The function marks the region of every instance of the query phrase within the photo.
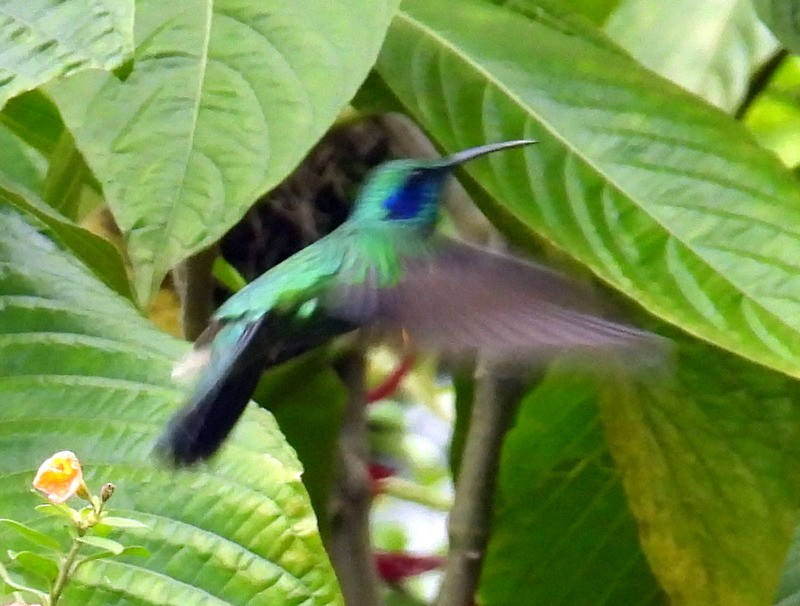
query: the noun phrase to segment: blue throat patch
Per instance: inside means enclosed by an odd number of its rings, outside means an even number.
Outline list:
[[[388,212],[388,220],[402,220],[413,219],[425,214],[425,212],[435,201],[439,184],[428,175],[421,173],[412,177],[400,188],[385,200],[384,205]]]

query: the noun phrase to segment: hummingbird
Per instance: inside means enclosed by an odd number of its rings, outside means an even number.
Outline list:
[[[435,229],[444,188],[457,166],[484,155],[534,144],[535,140],[521,139],[477,146],[437,160],[402,159],[385,162],[368,175],[348,219],[335,230],[265,272],[219,307],[189,355],[173,369],[173,376],[194,373],[200,375],[184,408],[172,419],[158,446],[175,465],[186,466],[208,458],[219,449],[248,404],[262,372],[358,328],[374,325],[386,330],[401,330],[418,346],[455,354],[479,350],[507,358],[518,356],[551,357],[563,352],[627,348],[654,338],[651,333],[598,316],[588,304],[591,298],[583,285],[544,266],[438,235]]]

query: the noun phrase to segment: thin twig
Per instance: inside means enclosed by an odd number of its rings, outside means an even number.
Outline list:
[[[344,354],[337,364],[337,370],[348,390],[348,399],[345,409],[340,433],[337,476],[331,497],[331,535],[328,547],[332,563],[337,575],[347,606],[381,606],[379,578],[375,566],[369,531],[369,517],[372,495],[372,488],[367,466],[369,453],[365,409],[366,399],[364,355],[361,351],[352,351]]]
[[[214,261],[218,254],[217,247],[213,247],[197,253],[176,266],[173,272],[173,278],[181,303],[181,324],[184,337],[193,341],[201,334],[206,327],[214,309],[213,291],[214,287],[214,280],[212,276],[212,269]]]
[[[742,120],[756,99],[766,88],[771,81],[775,73],[780,67],[789,54],[786,49],[780,49],[755,72],[752,77],[746,94],[736,110],[734,116],[738,120]]]
[[[493,498],[503,439],[513,417],[520,387],[516,381],[500,379],[492,375],[491,368],[482,362],[476,371],[476,388],[453,505],[448,522],[450,548],[443,581],[435,606],[468,606],[472,604],[478,584],[483,559],[490,532]]]

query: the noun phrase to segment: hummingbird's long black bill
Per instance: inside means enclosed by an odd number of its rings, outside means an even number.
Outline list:
[[[475,147],[464,150],[443,158],[440,165],[447,168],[453,167],[478,157],[506,149],[525,146],[537,143],[537,140],[526,139],[487,144]]]

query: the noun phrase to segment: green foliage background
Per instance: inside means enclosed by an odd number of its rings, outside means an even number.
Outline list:
[[[31,522],[34,499],[27,490],[38,462],[63,447],[79,452],[92,483],[117,482],[116,506],[153,527],[119,539],[147,545],[154,557],[92,564],[83,568],[68,597],[74,604],[337,604],[342,600],[321,542],[297,458],[268,412],[253,409],[219,459],[204,469],[171,473],[150,458],[151,443],[182,398],[168,371],[187,346],[148,325],[141,312],[173,264],[217,241],[262,194],[286,177],[353,98],[361,109],[400,108],[416,120],[444,153],[496,140],[533,136],[541,144],[523,154],[498,155],[470,165],[464,174],[482,209],[506,237],[524,249],[539,247],[569,255],[614,291],[643,324],[675,340],[671,379],[654,385],[614,376],[600,385],[555,368],[527,394],[504,451],[494,532],[479,593],[483,604],[660,604],[759,605],[800,603],[796,542],[800,429],[800,190],[794,169],[800,157],[796,7],[789,0],[662,2],[651,0],[485,0],[323,1],[189,0],[183,2],[74,0],[34,12],[29,2],[11,0],[0,17],[0,516]],[[315,360],[264,379],[263,394],[284,394],[279,406],[306,462],[308,491],[324,502],[331,460],[310,444],[292,404],[306,405],[323,449],[331,449],[343,394],[327,368],[313,370],[317,380],[282,393],[281,383],[322,363]],[[100,200],[107,203],[122,231],[126,256],[76,223]],[[328,391],[335,401],[326,415],[310,406]],[[0,528],[0,544],[13,547],[15,539]]]

